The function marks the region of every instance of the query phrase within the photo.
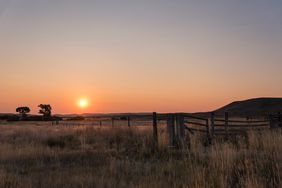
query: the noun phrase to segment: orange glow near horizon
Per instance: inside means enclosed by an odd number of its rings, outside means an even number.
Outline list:
[[[89,106],[89,102],[86,98],[82,98],[78,100],[78,106],[82,109],[84,109],[88,107]]]

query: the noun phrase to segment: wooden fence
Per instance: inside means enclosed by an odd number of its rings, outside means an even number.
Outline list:
[[[196,133],[200,133],[205,135],[207,139],[210,139],[210,133],[209,122],[207,118],[205,118],[189,115],[191,114],[179,113],[177,114],[168,114],[167,123],[167,127],[169,142],[169,147],[173,147],[180,146],[180,147],[185,144],[186,139],[189,134],[193,135]]]
[[[212,137],[219,136],[223,136],[227,137],[231,135],[243,134],[247,131],[249,130],[271,128],[271,126],[270,119],[260,120],[243,120],[240,118],[235,118],[231,119],[228,113],[225,113],[224,118],[216,118],[215,114],[211,112],[211,129]]]
[[[201,117],[185,113],[163,114],[157,114],[155,111],[154,113],[145,115],[119,115],[99,116],[90,117],[95,121],[76,121],[78,122],[70,121],[64,121],[59,123],[67,126],[74,125],[103,126],[105,121],[107,121],[107,125],[111,124],[112,127],[115,127],[117,121],[121,121],[126,122],[126,124],[129,128],[132,127],[134,122],[141,122],[140,125],[144,125],[145,122],[151,124],[152,128],[153,143],[158,147],[158,127],[160,121],[165,121],[167,129],[168,137],[168,147],[175,147],[184,145],[187,137],[192,136],[196,134],[202,134],[206,139],[208,141],[217,137],[223,137],[228,138],[233,135],[241,135],[245,134],[249,130],[257,130],[275,128],[282,128],[282,118],[281,113],[274,114],[268,116],[263,119],[255,120],[248,120],[240,118],[230,118],[228,113],[225,113],[224,117],[218,117],[215,113],[211,113],[209,117]]]
[[[269,115],[270,125],[271,128],[282,128],[282,116],[280,112],[276,114],[273,114]]]

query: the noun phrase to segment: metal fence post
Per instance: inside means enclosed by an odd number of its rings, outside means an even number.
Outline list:
[[[131,126],[130,117],[129,115],[127,119],[128,123],[127,121],[128,125],[129,128]]]
[[[157,113],[155,112],[153,112],[153,138],[154,144],[157,148],[158,144],[158,137],[157,122]]]
[[[114,117],[112,117],[112,127],[114,127]]]

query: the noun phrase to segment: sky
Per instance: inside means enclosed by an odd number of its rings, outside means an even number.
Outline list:
[[[14,112],[17,106],[29,106],[34,114],[38,112],[37,105],[42,103],[51,104],[54,113],[71,113],[146,112],[190,112],[214,110],[232,101],[258,97],[282,97],[282,91],[282,1],[276,0],[166,0],[0,0],[0,113]],[[79,99],[86,99],[89,103],[87,108],[80,108],[77,104]]]

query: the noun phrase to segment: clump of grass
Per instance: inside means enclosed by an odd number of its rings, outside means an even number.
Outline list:
[[[63,135],[65,136],[53,137],[49,137],[45,142],[46,145],[51,148],[55,147],[62,148],[68,147],[71,148],[78,148],[76,147],[80,146],[80,142],[77,137],[76,137],[73,135]]]

